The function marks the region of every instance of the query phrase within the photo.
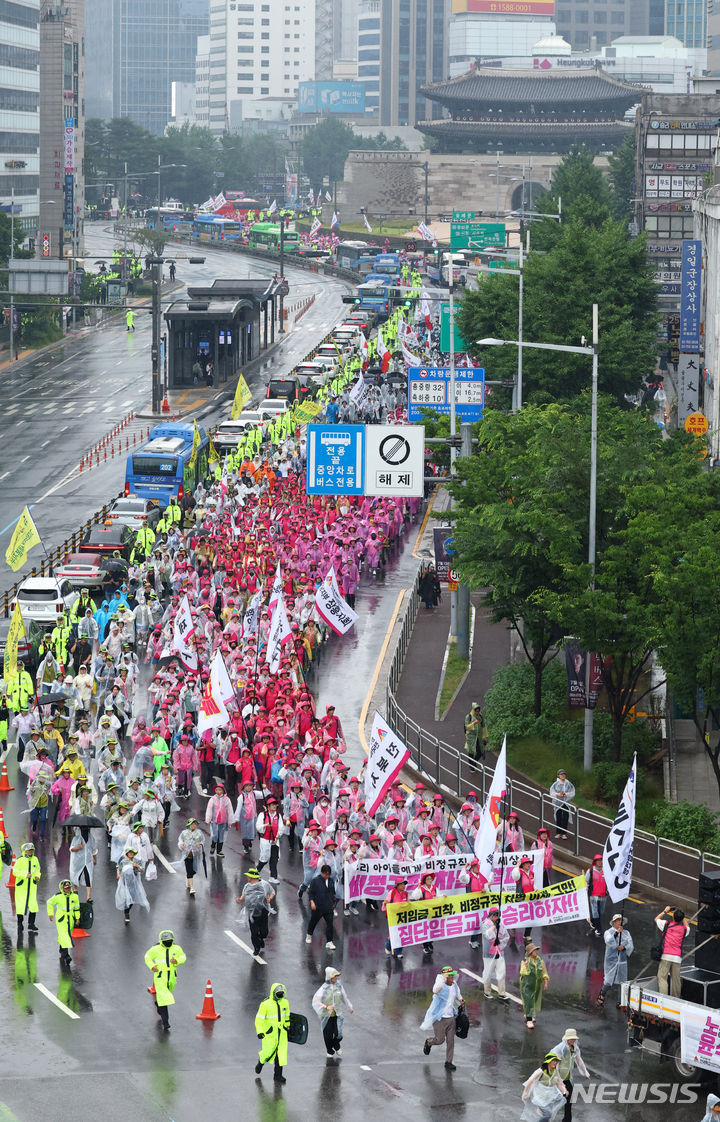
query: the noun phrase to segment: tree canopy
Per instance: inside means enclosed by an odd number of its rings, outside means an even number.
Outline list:
[[[646,252],[644,235],[630,240],[624,225],[607,218],[601,227],[586,225],[577,217],[561,225],[555,245],[545,253],[531,252],[525,262],[523,339],[536,342],[579,345],[582,337],[591,340],[593,302],[599,304],[599,390],[622,403],[625,394],[636,391],[644,376],[654,370],[658,321],[656,284]],[[518,339],[519,284],[516,277],[499,274],[482,279],[477,290],[466,291],[458,309],[458,329],[493,379],[514,379],[517,368],[517,347],[472,348],[475,340],[486,337]],[[523,353],[523,401],[534,403],[570,400],[590,384],[590,361],[588,357],[525,349]],[[492,399],[501,406],[508,403],[508,394],[498,391]]]

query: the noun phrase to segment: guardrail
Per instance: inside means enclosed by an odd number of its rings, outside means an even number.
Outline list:
[[[112,502],[110,502],[94,513],[89,520],[85,523],[60,545],[50,552],[47,557],[42,560],[39,566],[34,566],[29,573],[23,577],[23,582],[29,576],[34,578],[38,576],[52,575],[54,569],[61,565],[67,554],[78,551],[80,544],[85,536],[93,526],[105,521]],[[3,593],[3,600],[2,613],[7,618],[10,613],[10,603],[14,600],[21,580]]]
[[[419,570],[405,609],[402,625],[390,664],[386,694],[387,720],[409,747],[417,763],[446,792],[461,801],[470,789],[475,790],[483,803],[492,777],[492,769],[474,761],[464,752],[441,740],[418,724],[400,707],[395,696],[417,615],[419,600],[417,593]],[[698,897],[698,878],[701,873],[720,870],[720,858],[636,828],[633,867],[633,882],[666,893],[669,901],[677,897],[695,901]],[[508,800],[510,808],[517,811],[528,845],[541,826],[549,826],[554,833],[554,816],[551,797],[548,792],[533,786],[508,769]],[[569,829],[572,834],[562,848],[589,865],[594,855],[602,851],[613,823],[610,819],[576,806]]]

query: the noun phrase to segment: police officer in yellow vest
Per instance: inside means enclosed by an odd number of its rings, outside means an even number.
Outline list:
[[[55,920],[60,959],[63,964],[69,964],[71,960],[69,951],[73,944],[72,933],[74,928],[78,925],[80,917],[79,897],[72,889],[72,885],[70,879],[64,879],[60,883],[58,892],[48,900],[46,905],[48,918],[51,922]]]
[[[25,708],[29,708],[31,700],[34,696],[35,691],[32,679],[26,668],[19,664],[16,672],[6,680],[6,694],[10,707],[16,714]]]
[[[182,519],[182,510],[176,499],[172,497],[165,510],[165,517],[170,517],[174,523],[180,523]]]
[[[137,561],[143,558],[147,558],[152,551],[152,547],[155,540],[155,534],[150,526],[144,525],[138,530],[135,541],[133,551],[133,559]]]
[[[22,935],[25,915],[28,916],[28,932],[37,933],[36,921],[38,908],[37,885],[41,878],[41,871],[39,862],[35,854],[35,848],[33,843],[25,843],[22,847],[22,855],[15,860],[14,870],[15,882],[14,902],[17,917],[18,937]]]
[[[175,1003],[173,993],[177,979],[177,966],[186,963],[186,956],[181,946],[175,943],[173,931],[168,930],[159,932],[159,943],[149,948],[145,955],[145,964],[153,973],[153,984],[155,988],[155,1004],[165,1032],[169,1030],[168,1006]]]
[[[61,613],[58,619],[58,621],[51,634],[51,645],[56,659],[63,669],[67,668],[68,664],[68,657],[75,644],[73,638],[73,631],[72,627],[68,622],[65,613]]]

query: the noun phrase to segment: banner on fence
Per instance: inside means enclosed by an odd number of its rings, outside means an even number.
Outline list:
[[[508,928],[555,925],[589,918],[587,887],[583,876],[577,876],[524,896],[493,893],[477,893],[440,897],[427,901],[388,904],[387,911],[390,941],[394,949],[437,940],[467,936],[475,930],[493,905],[502,908],[502,921]]]
[[[710,1010],[706,1008],[683,1003],[681,1007],[681,1062],[720,1074],[720,1011]]]
[[[435,884],[439,895],[450,896],[464,892],[464,886],[458,877],[467,867],[473,855],[459,853],[455,855],[436,856],[417,860],[399,861],[387,859],[362,859],[351,866],[345,864],[344,875],[344,899],[346,903],[362,899],[382,900],[400,875],[408,880],[408,891],[415,889],[424,875],[430,872],[435,874]],[[504,887],[514,893],[516,883],[512,878],[512,870],[523,856],[529,856],[533,862],[536,884],[542,884],[542,851],[532,851],[528,854],[518,853],[496,853],[491,886],[499,888],[502,865]]]

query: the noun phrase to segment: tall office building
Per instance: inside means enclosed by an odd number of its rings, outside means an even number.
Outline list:
[[[335,0],[334,33],[334,56],[336,60],[357,60],[357,23],[359,14],[360,0]]]
[[[37,228],[39,169],[39,60],[39,0],[14,0],[0,6],[0,149],[2,156],[0,171],[0,205],[9,212],[13,192],[15,221],[28,233]]]
[[[243,117],[243,103],[261,98],[283,99],[296,97],[300,81],[332,79],[334,8],[332,0],[210,0],[209,126],[215,134],[239,127]]]
[[[676,37],[688,48],[705,48],[707,44],[707,20],[709,4],[707,0],[665,0],[665,33]]]
[[[81,251],[84,204],[84,141],[85,133],[84,98],[84,0],[42,0],[40,12],[40,152],[38,237],[36,248],[39,255],[53,257],[78,255]]]
[[[198,37],[209,33],[209,0],[92,0],[86,5],[87,89],[87,115],[105,118],[126,116],[154,134],[162,134],[171,116],[172,108],[171,97],[172,83],[194,83]]]
[[[570,42],[574,50],[579,51],[601,48],[621,36],[646,36],[650,34],[651,8],[656,0],[556,0],[554,17],[558,35]],[[656,30],[652,34],[663,34],[662,30]]]
[[[523,0],[505,0],[502,13],[478,10],[475,0],[452,0],[452,14],[448,30],[448,77],[455,77],[468,71],[478,60],[529,56],[538,41],[555,35],[556,28],[552,18],[553,8],[552,0],[529,5]],[[545,10],[526,13],[527,6]],[[482,4],[484,8],[494,7],[490,4]]]
[[[418,94],[420,87],[429,82],[438,81],[447,76],[447,29],[450,12],[450,0],[361,0],[358,16],[358,79],[366,85],[366,111],[371,111],[377,103],[378,123],[383,126],[415,125],[417,121],[442,113],[441,109]]]

